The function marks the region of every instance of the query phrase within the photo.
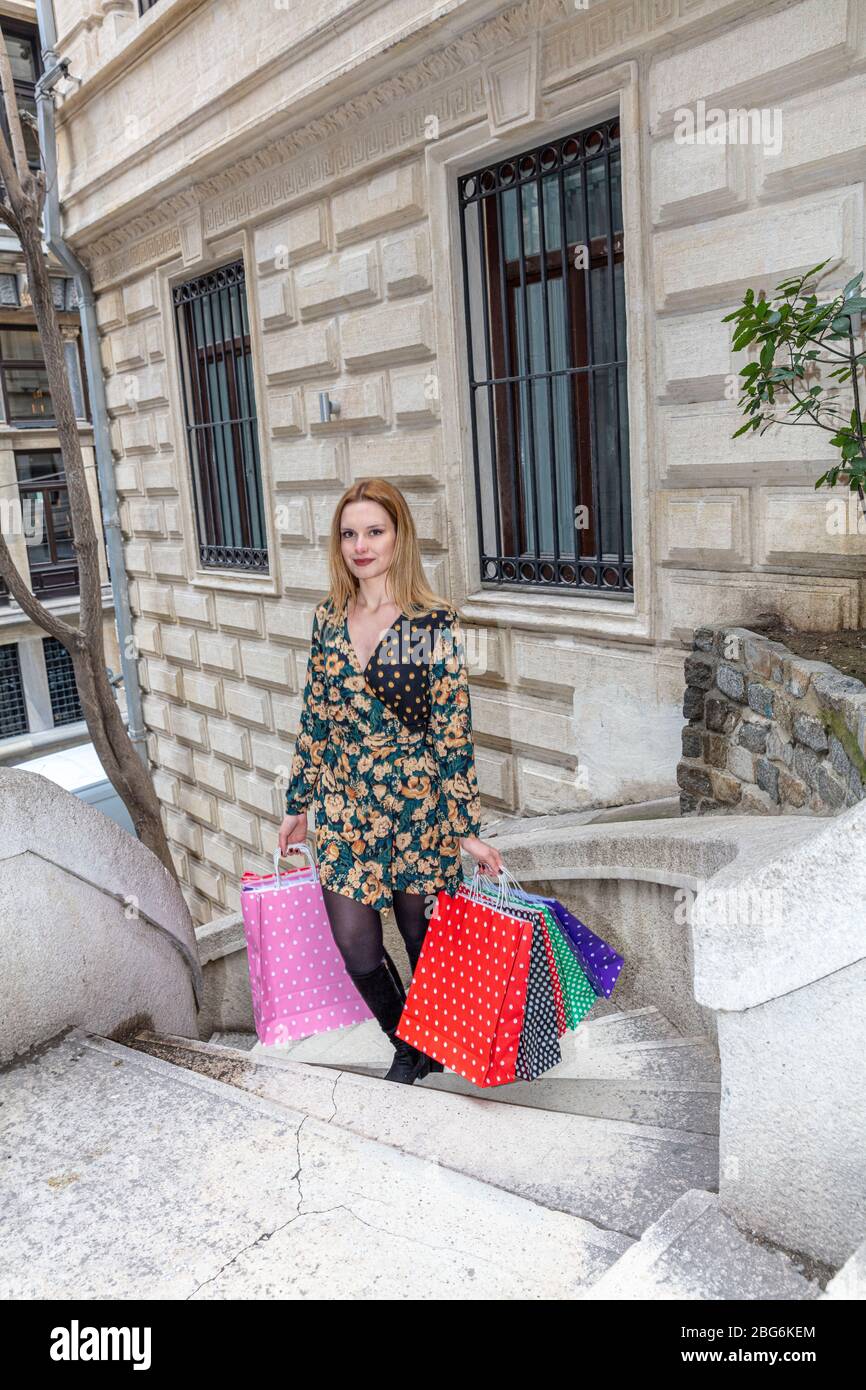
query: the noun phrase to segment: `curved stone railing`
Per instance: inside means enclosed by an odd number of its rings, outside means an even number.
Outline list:
[[[529,890],[550,889],[599,935],[612,942],[627,961],[617,987],[616,1000],[622,1009],[654,1004],[685,1034],[705,1034],[716,1041],[716,1016],[695,994],[690,912],[697,895],[725,867],[735,862],[744,870],[784,845],[797,843],[815,832],[807,818],[770,819],[721,817],[703,817],[698,820],[672,819],[556,827],[540,823],[538,828],[494,837],[509,869]]]
[[[38,774],[0,767],[0,1062],[6,1062],[73,1024],[110,1036],[134,1024],[186,1036],[197,1036],[196,1011],[204,988],[193,926],[178,884],[148,849],[103,814]]]
[[[494,837],[510,871],[530,890],[549,889],[621,952],[626,960],[615,998],[621,1008],[655,1003],[683,1032],[705,1031],[717,1041],[721,1064],[720,1203],[737,1221],[787,1247],[839,1267],[866,1235],[866,805],[862,802],[834,819],[817,816],[754,817],[733,815],[536,830]]]

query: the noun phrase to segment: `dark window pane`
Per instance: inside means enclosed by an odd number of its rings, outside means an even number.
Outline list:
[[[53,406],[50,394],[47,373],[44,368],[34,366],[5,369],[4,376],[9,414],[9,419],[16,422],[53,420]]]
[[[19,360],[31,362],[41,362],[43,358],[42,346],[38,333],[35,329],[1,328],[0,333],[0,356],[4,362]]]
[[[26,156],[31,167],[39,169],[40,164],[40,153],[37,132],[22,120],[22,129]],[[19,91],[17,95],[18,99],[19,111],[31,113],[35,121],[37,112],[36,99]]]
[[[27,540],[27,554],[30,568],[49,566],[52,561],[50,531],[45,514],[47,498],[41,490],[21,489],[20,496],[22,514]]]
[[[29,731],[29,727],[20,668],[17,644],[0,645],[0,738],[6,738]]]
[[[73,594],[78,591],[78,572],[73,542],[71,516],[62,459],[60,451],[34,451],[15,454],[23,519],[26,527],[28,559],[33,589],[39,596]]]
[[[38,73],[38,68],[34,40],[26,36],[7,33],[4,37],[12,71],[13,80],[26,82],[35,83]]]
[[[4,20],[4,34],[6,50],[10,61],[15,95],[20,111],[36,115],[35,83],[41,71],[39,56],[38,30],[27,25],[26,32],[12,32],[8,23]],[[26,154],[31,168],[38,169],[40,165],[38,140],[35,132],[22,121],[22,128]],[[8,139],[8,125],[4,102],[0,98],[0,129]]]
[[[54,638],[44,638],[44,651],[53,718],[55,726],[76,722],[84,718],[77,690],[71,657],[65,647]]]
[[[28,481],[57,482],[65,478],[61,454],[56,451],[38,451],[36,452],[17,452],[15,458],[17,475],[19,483]]]
[[[615,231],[622,231],[623,224],[621,200],[621,159],[619,153],[611,153],[611,199],[613,214],[613,227]]]

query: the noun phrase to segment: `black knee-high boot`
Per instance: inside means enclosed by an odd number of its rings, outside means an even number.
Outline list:
[[[391,1042],[396,1054],[385,1079],[411,1085],[429,1072],[430,1059],[395,1034],[405,1001],[405,993],[394,963],[385,951],[385,959],[372,971],[361,975],[348,971],[353,983]]]
[[[408,941],[404,941],[413,977],[421,954],[423,942],[412,942]],[[427,1073],[438,1073],[443,1072],[444,1068],[442,1062],[429,1057]]]

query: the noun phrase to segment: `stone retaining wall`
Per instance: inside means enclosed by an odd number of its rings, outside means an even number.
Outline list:
[[[713,812],[835,814],[866,797],[866,685],[837,671],[832,665],[799,657],[782,644],[747,629],[721,626],[697,628],[685,667],[686,689],[682,714],[689,720],[682,734],[682,757],[677,769],[682,814]]]

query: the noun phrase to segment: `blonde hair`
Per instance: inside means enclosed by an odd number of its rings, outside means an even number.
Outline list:
[[[358,594],[359,583],[346,564],[341,547],[342,512],[348,504],[363,501],[377,502],[386,511],[395,526],[396,536],[394,551],[388,573],[388,587],[395,603],[411,618],[440,609],[455,608],[450,602],[430,589],[423,570],[416,528],[406,500],[398,488],[384,478],[373,477],[361,480],[351,485],[343,494],[336,505],[332,521],[329,546],[330,601],[333,615],[341,613],[346,602]]]

